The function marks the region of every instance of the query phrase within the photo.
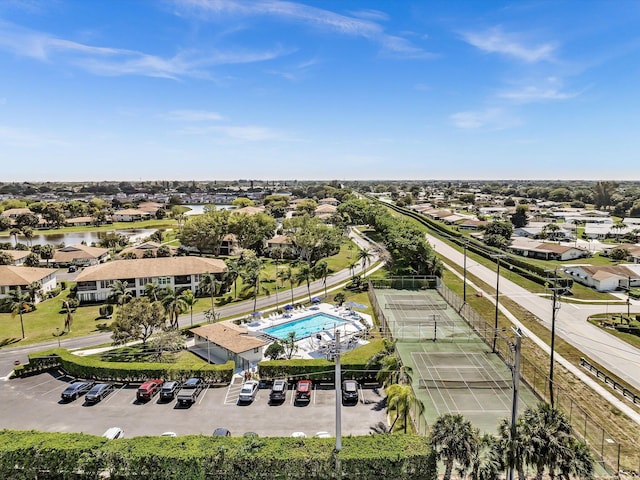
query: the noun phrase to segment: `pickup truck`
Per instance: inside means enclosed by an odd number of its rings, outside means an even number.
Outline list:
[[[177,396],[177,400],[178,404],[185,405],[189,405],[194,403],[201,392],[205,387],[205,382],[200,378],[195,377],[189,379],[185,381]]]

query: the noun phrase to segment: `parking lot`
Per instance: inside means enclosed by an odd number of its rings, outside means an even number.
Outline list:
[[[124,428],[126,436],[157,435],[170,431],[180,435],[191,434],[211,434],[216,427],[228,428],[232,435],[241,435],[246,432],[254,432],[262,436],[288,436],[294,432],[303,432],[309,437],[322,430],[335,435],[335,389],[326,387],[314,387],[309,404],[294,405],[294,391],[290,389],[283,404],[270,405],[268,401],[270,389],[259,389],[255,400],[251,404],[237,405],[240,383],[224,387],[204,389],[194,404],[188,407],[179,407],[176,401],[162,402],[157,395],[149,402],[141,403],[136,400],[137,385],[119,385],[113,393],[95,405],[86,405],[83,397],[68,403],[61,402],[60,394],[73,379],[47,373],[31,377],[0,382],[0,428],[57,432],[79,432],[100,435],[113,426]],[[386,413],[383,407],[384,392],[365,387],[359,393],[359,401],[354,406],[342,406],[342,435],[367,435],[370,431],[369,427],[381,421],[386,422]]]

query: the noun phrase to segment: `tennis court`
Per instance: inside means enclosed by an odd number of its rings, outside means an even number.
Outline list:
[[[373,291],[383,318],[381,322],[388,333],[397,340],[396,347],[404,365],[411,367],[414,392],[425,408],[419,428],[422,433],[441,415],[447,413],[460,413],[483,432],[494,433],[500,420],[511,416],[512,394],[512,378],[510,368],[483,340],[477,333],[439,294],[436,289],[422,290],[395,290],[387,288]],[[519,400],[519,412],[537,403],[536,396],[521,382]],[[504,336],[500,341],[509,341]]]

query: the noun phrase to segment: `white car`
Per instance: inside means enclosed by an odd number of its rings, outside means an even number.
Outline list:
[[[306,438],[307,435],[303,432],[293,432],[291,435],[291,437],[296,438]]]
[[[238,401],[242,403],[248,402],[246,403],[252,402],[255,398],[257,394],[258,390],[259,382],[254,380],[248,380],[242,384],[242,387],[239,396]]]
[[[331,434],[329,432],[325,431],[320,431],[315,434],[314,437],[319,438],[331,438]]]
[[[168,437],[177,437],[177,434],[174,432],[169,431],[161,434],[161,436]]]

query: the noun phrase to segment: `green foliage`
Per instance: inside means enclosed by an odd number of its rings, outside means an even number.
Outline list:
[[[15,370],[17,376],[23,376],[46,369],[58,366],[71,376],[79,378],[85,378],[108,381],[129,382],[138,382],[150,378],[162,378],[166,380],[184,380],[189,377],[198,376],[210,383],[225,384],[230,383],[235,366],[233,360],[221,365],[201,365],[197,367],[189,368],[169,363],[121,362],[107,362],[92,358],[75,355],[64,349],[54,349],[47,351],[29,354],[29,363]]]
[[[109,441],[101,437],[82,434],[0,431],[0,477],[15,479],[49,478],[78,480],[98,478],[103,471],[113,480],[133,478],[144,480],[158,479],[203,480],[213,477],[220,480],[253,479],[321,479],[356,478],[363,480],[386,478],[392,479],[431,480],[436,478],[436,462],[425,437],[402,435],[386,435],[347,437],[343,439],[343,448],[336,456],[333,440],[316,438],[305,439],[270,437],[256,439],[240,437],[207,437],[199,435],[175,437],[138,437]],[[338,457],[342,474],[338,476],[335,468]]]

